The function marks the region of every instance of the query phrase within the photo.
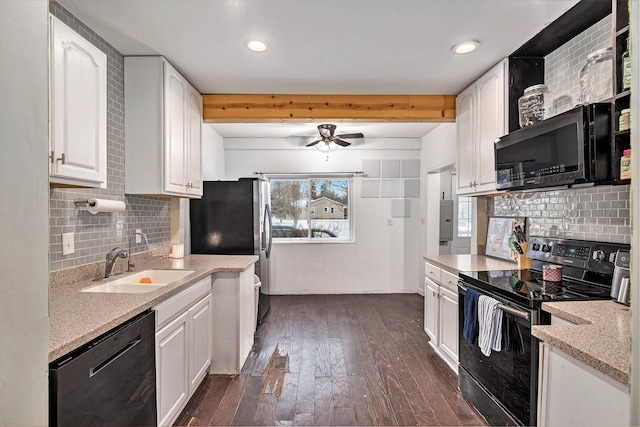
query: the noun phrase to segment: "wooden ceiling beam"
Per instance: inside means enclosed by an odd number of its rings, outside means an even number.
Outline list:
[[[455,95],[329,95],[275,94],[271,95],[253,94],[234,94],[228,95],[210,94],[203,96],[203,118],[205,122],[280,122],[332,120],[338,121],[342,120],[388,122],[455,122]]]

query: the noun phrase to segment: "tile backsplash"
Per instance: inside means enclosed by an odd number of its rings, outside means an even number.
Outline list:
[[[63,188],[50,188],[50,239],[49,243],[50,271],[66,268],[103,260],[107,252],[114,247],[127,248],[129,235],[137,229],[141,229],[147,236],[150,244],[169,245],[171,232],[170,199],[162,197],[132,196],[125,195],[124,180],[125,169],[124,108],[124,56],[56,2],[49,2],[49,12],[107,54],[107,189]],[[124,201],[127,209],[123,212],[91,214],[84,209],[76,208],[73,202],[77,199],[85,199],[95,197]],[[75,232],[75,254],[62,256],[61,233]],[[147,249],[144,244],[134,244],[132,248],[133,254]]]
[[[554,98],[554,114],[558,114],[568,110],[579,103],[580,91],[580,72],[586,63],[587,58],[592,52],[612,46],[612,19],[610,14],[545,57],[545,81]]]
[[[527,216],[527,235],[576,239],[630,244],[631,232],[629,185],[620,186],[595,186],[582,188],[529,193],[514,193],[487,199],[487,215],[492,216]]]

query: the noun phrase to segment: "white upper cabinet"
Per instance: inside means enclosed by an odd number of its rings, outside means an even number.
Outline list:
[[[170,195],[184,197],[198,198],[202,196],[201,149],[202,97],[172,65],[162,57],[125,57],[125,194]]]
[[[92,44],[54,17],[50,15],[50,142],[51,146],[50,179],[52,183],[86,187],[107,188],[107,177],[106,107],[107,103],[106,84],[107,56]]]
[[[458,95],[456,100],[458,156],[457,161],[458,195],[477,195],[497,193],[495,186],[494,141],[508,132],[508,92],[507,88],[508,60],[504,59]]]

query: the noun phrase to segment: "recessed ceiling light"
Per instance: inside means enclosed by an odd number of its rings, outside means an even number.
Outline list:
[[[263,52],[267,50],[269,46],[267,42],[259,40],[251,39],[245,41],[245,47],[250,50],[254,52]]]
[[[460,43],[459,43],[452,47],[452,52],[456,54],[466,54],[470,53],[474,51],[478,48],[480,44],[476,41],[465,41]]]

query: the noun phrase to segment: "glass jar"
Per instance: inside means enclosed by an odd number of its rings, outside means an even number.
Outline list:
[[[584,104],[588,104],[605,101],[613,96],[613,88],[612,77],[613,71],[612,48],[608,47],[594,52],[589,55],[585,64],[580,73],[580,103]]]
[[[520,97],[518,101],[519,115],[519,122],[521,127],[526,127],[551,117],[553,102],[553,96],[546,84],[540,84],[526,88],[522,97]]]

